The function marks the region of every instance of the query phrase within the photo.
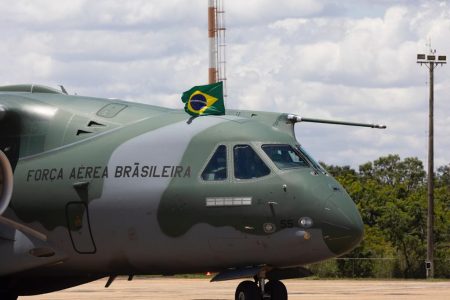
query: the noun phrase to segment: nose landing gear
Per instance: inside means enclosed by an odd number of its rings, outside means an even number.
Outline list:
[[[266,278],[255,277],[255,282],[251,281],[244,281],[239,284],[236,290],[235,296],[235,300],[288,300],[287,290],[285,286],[281,281],[275,280],[271,280],[265,283]]]
[[[285,286],[281,281],[275,280],[271,280],[265,285],[265,289],[266,293],[270,295],[270,299],[273,300],[287,300],[288,298],[287,290]]]

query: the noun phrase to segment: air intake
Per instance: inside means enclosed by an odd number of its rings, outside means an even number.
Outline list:
[[[9,161],[6,155],[0,150],[0,216],[6,210],[10,202],[12,194],[13,188],[13,174],[11,166]]]

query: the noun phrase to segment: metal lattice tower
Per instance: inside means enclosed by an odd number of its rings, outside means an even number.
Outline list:
[[[217,27],[216,36],[217,58],[216,63],[217,61],[217,80],[223,82],[224,88],[224,97],[228,96],[227,95],[227,89],[226,66],[226,28],[225,19],[224,0],[216,0],[216,29]]]
[[[226,68],[226,41],[225,34],[226,30],[225,23],[225,19],[224,0],[208,0],[208,26],[209,48],[209,69],[208,71],[209,83],[214,83],[220,81],[222,81],[224,85],[224,97],[227,97]]]

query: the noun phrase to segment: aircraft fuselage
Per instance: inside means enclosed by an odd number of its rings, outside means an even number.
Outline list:
[[[3,151],[12,163],[14,188],[9,207],[3,214],[2,237],[10,240],[0,245],[2,257],[12,257],[0,270],[0,276],[12,282],[26,283],[35,278],[62,278],[66,276],[80,279],[45,288],[15,287],[19,294],[41,293],[81,283],[86,273],[94,279],[110,275],[151,274],[171,274],[213,271],[260,266],[280,269],[304,265],[340,255],[352,249],[362,238],[363,225],[354,203],[339,183],[320,168],[300,147],[292,132],[292,126],[281,113],[251,113],[234,111],[226,115],[191,118],[181,111],[119,101],[61,95],[56,93],[3,92],[0,96],[0,104],[9,112],[14,113],[10,122],[21,124],[14,135],[3,134]]]

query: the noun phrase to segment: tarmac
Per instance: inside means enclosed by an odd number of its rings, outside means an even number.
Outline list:
[[[209,279],[154,278],[137,278],[130,282],[123,278],[117,278],[109,288],[105,288],[106,279],[99,280],[94,282],[58,292],[43,295],[20,297],[19,300],[91,300],[118,299],[122,300],[165,299],[190,300],[234,300],[235,289],[241,280],[209,283]],[[358,299],[371,300],[387,299],[414,300],[422,299],[433,300],[450,299],[450,281],[397,280],[312,280],[283,280],[288,290],[289,300],[316,299],[331,299],[335,300],[348,299],[354,300]]]

